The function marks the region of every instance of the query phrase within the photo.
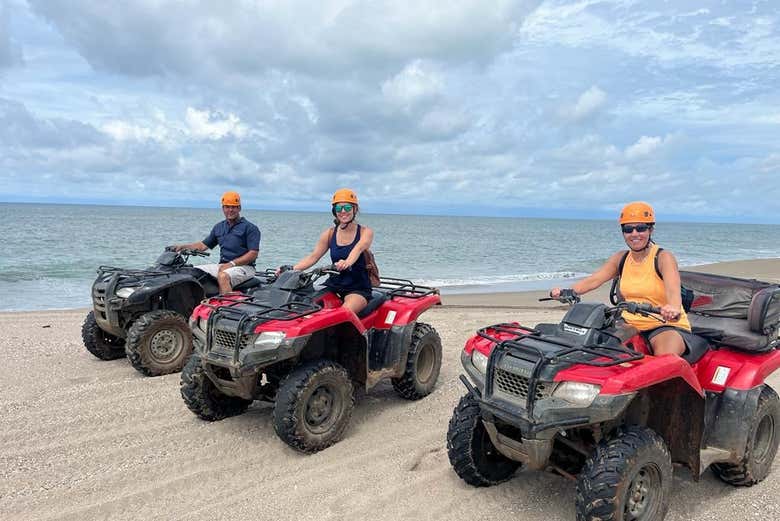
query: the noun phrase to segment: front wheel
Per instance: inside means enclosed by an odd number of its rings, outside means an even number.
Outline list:
[[[274,411],[274,428],[280,438],[293,448],[302,452],[312,453],[325,449],[340,440],[349,422],[354,402],[352,382],[347,372],[342,366],[328,360],[321,360],[306,364],[294,370],[283,379],[278,389]]]
[[[158,310],[143,314],[135,320],[129,329],[125,349],[128,358],[135,369],[147,376],[157,376],[180,371],[192,352],[192,334],[185,318],[177,312],[168,310]]]
[[[449,460],[457,475],[467,483],[473,486],[482,487],[498,484],[511,478],[521,464],[504,456],[495,448],[481,419],[480,407],[477,401],[471,394],[464,395],[455,409],[449,423],[447,435],[447,446]]]
[[[392,384],[396,392],[402,397],[409,400],[418,400],[430,394],[433,390],[440,372],[442,357],[442,350],[441,339],[433,327],[424,323],[417,323],[413,332],[404,373],[401,377],[392,379]]]
[[[187,407],[200,418],[209,421],[215,421],[240,414],[246,411],[252,401],[237,397],[227,396],[219,391],[203,370],[201,358],[197,355],[192,355],[188,361],[181,374],[180,393]]]
[[[591,521],[609,519],[620,521],[659,521],[663,519],[669,507],[673,473],[670,454],[662,438],[651,429],[637,426],[630,426],[620,430],[617,435],[598,444],[594,452],[587,460],[577,480],[576,509],[578,521]]]
[[[719,478],[727,483],[737,486],[751,486],[765,479],[770,471],[780,443],[780,400],[776,392],[770,387],[765,385],[760,394],[755,415],[753,416],[744,457],[738,464],[717,463],[712,466],[713,471]]]
[[[89,311],[82,326],[82,339],[87,350],[96,357],[102,360],[114,360],[125,356],[124,339],[112,335],[102,330],[97,323],[94,315],[94,311]]]

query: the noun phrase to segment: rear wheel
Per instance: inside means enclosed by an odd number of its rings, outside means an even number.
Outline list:
[[[280,384],[274,409],[274,425],[277,435],[290,446],[302,452],[313,453],[328,447],[341,439],[349,421],[354,403],[352,382],[347,372],[342,366],[328,360],[321,360],[303,365],[290,373]]]
[[[591,521],[609,519],[620,521],[658,521],[663,519],[668,509],[673,475],[671,456],[662,438],[651,429],[635,426],[623,428],[614,438],[600,442],[593,453],[587,460],[577,480],[576,509],[578,521]]]
[[[124,340],[108,333],[102,330],[97,323],[94,315],[94,311],[89,311],[82,326],[82,339],[87,350],[96,357],[102,360],[111,360],[125,357]]]
[[[402,397],[409,400],[418,400],[430,394],[433,390],[440,372],[442,357],[442,347],[440,337],[433,327],[424,323],[417,323],[414,328],[404,373],[400,378],[392,379],[392,384],[396,392]]]
[[[744,457],[738,464],[717,463],[712,465],[713,472],[723,481],[736,486],[751,486],[765,479],[770,471],[780,443],[780,400],[776,392],[770,387],[765,385],[759,396],[757,409],[753,418]]]
[[[129,329],[125,349],[127,356],[135,369],[147,376],[156,376],[180,371],[192,352],[192,334],[185,318],[177,312],[168,310],[158,310],[143,314],[135,320]]]
[[[192,355],[182,371],[180,389],[181,395],[188,408],[200,418],[209,421],[215,421],[241,414],[246,411],[252,401],[236,397],[228,396],[220,392],[206,374],[202,367],[201,358],[197,355]]]
[[[482,422],[479,404],[472,395],[468,394],[462,397],[451,418],[447,434],[447,442],[448,456],[451,464],[458,476],[468,484],[479,487],[495,485],[511,478],[521,464],[504,456],[495,448]]]

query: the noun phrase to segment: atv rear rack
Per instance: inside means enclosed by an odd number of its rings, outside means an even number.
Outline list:
[[[596,359],[578,358],[570,361],[580,364],[599,367],[607,367],[643,359],[644,355],[622,346],[590,345],[578,345],[567,342],[561,339],[550,338],[541,336],[542,332],[537,329],[511,323],[501,323],[479,329],[476,333],[481,337],[489,340],[496,345],[489,358],[486,372],[485,395],[492,395],[496,361],[500,357],[496,354],[505,351],[511,351],[512,355],[533,364],[533,368],[528,379],[528,392],[526,398],[526,408],[528,415],[532,420],[537,385],[541,371],[547,365],[560,362],[575,354],[593,355]],[[527,338],[560,346],[564,349],[551,355],[546,353],[537,347],[522,344],[520,341]],[[501,339],[488,333],[488,330],[512,335],[512,338]],[[604,358],[608,360],[597,361]]]
[[[375,289],[384,290],[387,294],[388,298],[401,297],[416,299],[430,295],[439,293],[438,288],[418,285],[409,280],[405,279],[386,277],[380,277],[380,285]]]

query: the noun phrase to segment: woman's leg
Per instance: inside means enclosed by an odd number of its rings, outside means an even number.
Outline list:
[[[685,350],[685,344],[682,336],[677,331],[669,329],[661,332],[653,336],[650,341],[653,349],[653,354],[657,356],[668,354],[673,354],[680,356],[684,354]]]
[[[368,302],[364,297],[356,293],[349,293],[344,298],[343,307],[348,308],[356,314],[366,307]]]

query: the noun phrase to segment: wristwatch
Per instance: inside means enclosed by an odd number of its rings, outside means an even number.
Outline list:
[[[231,266],[235,267],[236,265],[236,263],[235,262],[231,260],[232,261],[229,261],[231,265]]]

